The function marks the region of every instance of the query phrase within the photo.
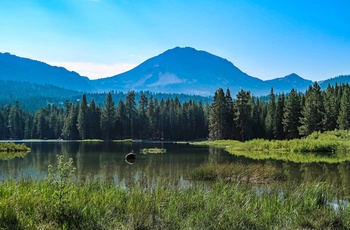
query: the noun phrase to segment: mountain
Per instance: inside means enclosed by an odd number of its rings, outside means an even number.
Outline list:
[[[265,83],[268,87],[272,87],[274,88],[274,92],[289,92],[292,88],[297,89],[297,90],[302,92],[306,91],[309,86],[313,84],[313,81],[309,80],[307,80],[294,73],[291,74],[281,78],[278,78],[270,80],[266,80]]]
[[[265,85],[263,81],[257,78],[250,76],[243,72],[227,60],[203,51],[199,51],[189,47],[183,48],[176,47],[176,48],[168,50],[157,56],[149,59],[133,69],[124,73],[107,78],[100,79],[92,81],[96,89],[108,91],[113,89],[124,91],[130,90],[175,93],[195,94],[204,95],[213,95],[218,88],[230,88],[231,91],[236,92],[242,89],[260,93],[266,92],[265,88],[261,92],[261,85]]]
[[[51,66],[45,63],[25,58],[23,58],[7,53],[0,53],[0,80],[6,80],[26,82],[41,84],[48,84],[61,87],[72,90],[83,91],[89,91],[94,90],[93,86],[89,84],[89,79],[85,77],[80,76],[78,73],[69,71],[64,68],[60,67]]]
[[[332,78],[322,81],[319,82],[319,83],[321,87],[321,88],[326,89],[329,84],[332,85],[338,84],[339,85],[343,83],[343,84],[350,83],[350,75],[340,75],[340,76]]]
[[[64,68],[60,67],[51,66],[45,63],[25,58],[18,57],[7,53],[0,53],[0,80],[9,81],[18,81],[31,83],[35,84],[56,86],[62,88],[86,93],[107,92],[112,90],[117,91],[126,92],[130,90],[141,91],[148,91],[156,93],[164,93],[183,94],[207,96],[212,96],[218,88],[230,89],[232,97],[242,89],[249,91],[255,96],[269,95],[272,86],[275,93],[288,92],[293,88],[301,92],[305,92],[309,85],[313,84],[312,80],[307,80],[294,73],[284,77],[264,81],[243,72],[228,60],[209,53],[204,51],[200,51],[189,47],[182,48],[176,47],[147,60],[131,70],[111,77],[95,80],[89,80],[88,78],[80,76],[78,73],[69,71]],[[343,83],[350,82],[350,75],[345,76],[341,76],[320,82],[322,88],[326,88],[328,84]],[[45,90],[44,91],[54,95],[71,93],[73,92],[63,92],[59,89]],[[34,92],[29,88],[34,86],[28,86],[29,92]]]

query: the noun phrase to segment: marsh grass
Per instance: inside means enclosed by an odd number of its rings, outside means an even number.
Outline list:
[[[97,180],[82,182],[72,180],[74,169],[72,159],[65,162],[62,156],[57,156],[57,168],[49,167],[49,176],[45,179],[40,181],[29,179],[0,181],[0,229],[169,229],[316,229],[350,229],[350,209],[346,205],[336,209],[332,207],[333,198],[337,196],[332,187],[322,183],[304,184],[297,186],[285,184],[281,186],[252,185],[239,183],[226,183],[233,181],[217,180],[213,183],[195,183],[191,186],[184,187],[180,184],[171,184],[163,180],[153,183],[141,183],[128,187]],[[221,170],[224,178],[230,177],[233,168],[229,165]],[[253,175],[266,170],[270,174],[274,169],[263,168],[258,171],[251,169]],[[243,172],[245,167],[241,165],[237,172]]]
[[[80,140],[80,142],[104,142],[104,140],[98,139],[83,139],[85,140]]]
[[[193,170],[191,174],[193,179],[197,180],[208,181],[218,181],[236,183],[264,184],[271,183],[279,181],[283,181],[286,179],[282,172],[274,167],[266,165],[260,164],[254,164],[231,163],[221,164],[207,163],[209,164],[204,164]]]
[[[30,148],[29,148],[24,144],[17,144],[10,142],[4,142],[0,143],[0,160],[7,160],[12,159],[16,157],[24,157],[29,151],[30,153]]]
[[[131,139],[123,139],[121,140],[113,140],[113,142],[122,143],[132,143],[135,141]]]
[[[31,150],[26,145],[22,143],[23,144],[18,144],[11,142],[0,142],[0,152],[28,152]]]
[[[266,159],[286,160],[300,163],[313,162],[320,162],[335,163],[350,160],[350,131],[346,130],[337,130],[322,133],[316,132],[307,137],[302,139],[284,140],[270,140],[256,139],[245,142],[242,142],[234,140],[223,140],[192,143],[198,145],[209,145],[224,148],[232,154],[239,155],[259,160]]]
[[[155,147],[157,148],[146,148],[140,149],[140,153],[145,154],[155,154],[166,153],[166,149],[164,148],[159,148]]]
[[[329,204],[330,200],[334,195],[329,187],[322,184],[304,185],[294,188],[278,188],[262,187],[256,188],[239,184],[215,183],[209,187],[200,185],[186,188],[173,186],[169,186],[164,182],[160,182],[151,189],[137,186],[126,189],[116,185],[95,181],[87,183],[76,183],[70,182],[69,199],[62,210],[58,211],[52,199],[52,195],[56,189],[47,181],[35,181],[27,179],[20,181],[8,181],[0,183],[0,229],[230,229],[234,228],[241,229],[298,229],[348,229],[350,225],[350,213],[348,208],[334,210]]]

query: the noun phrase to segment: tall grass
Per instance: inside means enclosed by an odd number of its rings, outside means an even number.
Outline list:
[[[264,184],[273,182],[282,181],[286,179],[282,172],[272,166],[260,164],[248,165],[240,163],[233,163],[219,164],[207,163],[209,164],[204,164],[193,170],[191,174],[192,178],[196,180],[207,181],[218,181],[234,183]]]
[[[316,132],[305,138],[289,140],[270,140],[256,139],[245,142],[243,142],[232,140],[223,140],[193,143],[191,144],[207,145],[225,148],[229,152],[235,155],[240,155],[255,159],[269,159],[286,160],[296,162],[330,162],[328,163],[342,162],[350,159],[350,130],[337,130],[322,133]]]
[[[145,154],[155,154],[166,153],[166,149],[164,148],[160,148],[154,147],[156,148],[146,148],[140,149],[140,153]]]
[[[64,162],[62,156],[58,156],[58,164],[56,169],[49,167],[49,175],[47,179],[40,181],[29,179],[0,181],[0,229],[233,229],[350,229],[350,208],[345,206],[335,209],[333,200],[336,195],[330,186],[321,183],[307,184],[295,187],[289,185],[284,187],[264,186],[251,186],[247,184],[218,182],[211,184],[199,184],[188,187],[160,181],[155,184],[137,184],[127,188],[102,181],[96,181],[76,182],[71,179],[74,169],[72,159]]]
[[[0,145],[0,160],[8,160],[17,157],[24,157],[29,151],[30,153],[30,148],[29,148],[24,144],[17,144],[10,142],[1,142]]]
[[[322,184],[306,185],[295,188],[281,189],[260,187],[255,189],[247,186],[220,183],[216,183],[209,187],[205,186],[197,186],[186,188],[171,186],[161,182],[157,184],[151,189],[137,186],[126,189],[119,186],[96,181],[88,183],[72,183],[68,194],[69,199],[62,210],[58,210],[54,204],[53,196],[54,190],[48,181],[34,181],[29,179],[20,181],[8,181],[0,183],[0,229],[233,229],[298,229],[348,229],[350,225],[350,211],[347,207],[337,210],[332,208],[330,201],[334,194],[330,193],[330,188]]]
[[[0,142],[0,152],[25,152],[30,151],[30,147],[29,149],[25,144],[18,144],[11,142]]]

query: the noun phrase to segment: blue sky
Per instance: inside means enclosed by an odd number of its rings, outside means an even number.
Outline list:
[[[209,52],[227,59],[247,74],[264,79],[282,77],[294,72],[305,78],[312,80],[322,80],[344,74],[350,74],[350,0],[321,1],[317,0],[226,0],[151,0],[145,1],[133,0],[0,0],[0,52],[9,52],[16,55],[46,62],[55,65],[66,67],[90,78],[108,77],[132,68],[146,60],[176,46],[184,47],[188,46]]]

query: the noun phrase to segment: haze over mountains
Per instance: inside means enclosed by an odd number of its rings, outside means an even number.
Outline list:
[[[60,67],[51,66],[42,62],[19,57],[6,53],[0,53],[0,80],[5,80],[18,81],[41,84],[47,84],[57,86],[68,89],[84,92],[107,92],[111,90],[127,92],[129,90],[174,93],[179,93],[210,96],[219,88],[230,89],[232,95],[235,95],[238,91],[242,89],[251,91],[254,96],[267,95],[273,86],[275,93],[284,92],[288,92],[293,88],[303,92],[314,82],[307,80],[293,73],[287,76],[265,81],[247,74],[243,72],[227,60],[204,51],[199,51],[193,48],[188,47],[184,48],[176,47],[147,60],[133,69],[124,73],[109,77],[96,80],[90,80],[86,77],[82,77],[78,73],[69,71],[64,68]],[[322,87],[326,87],[329,83],[334,84],[337,82],[350,82],[350,76],[346,75],[320,82]]]

